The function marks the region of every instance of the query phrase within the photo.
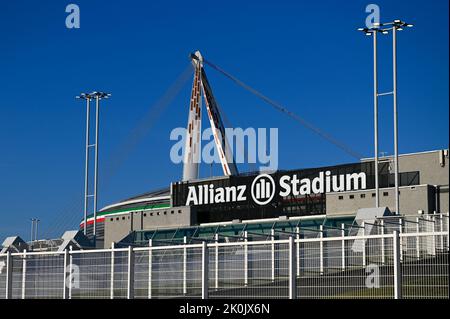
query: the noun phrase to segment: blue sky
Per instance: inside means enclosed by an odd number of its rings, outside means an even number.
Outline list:
[[[133,0],[123,1],[77,0],[81,13],[81,29],[69,29],[65,27],[67,1],[17,1],[3,1],[0,6],[0,143],[1,147],[0,170],[0,241],[7,235],[18,234],[29,240],[30,217],[41,218],[41,234],[46,237],[59,236],[66,228],[76,228],[82,216],[84,172],[85,105],[73,98],[82,91],[103,90],[113,93],[112,99],[103,103],[101,121],[99,206],[166,185],[181,178],[182,166],[171,164],[169,135],[172,128],[186,126],[191,79],[187,80],[176,97],[163,108],[154,107],[158,100],[189,65],[188,54],[197,49],[208,59],[366,156],[372,156],[372,41],[356,31],[365,22],[367,1],[141,1]],[[399,35],[398,73],[399,91],[399,148],[401,153],[447,148],[449,116],[448,71],[448,0],[419,1],[375,1],[381,7],[381,21],[401,18],[416,26]],[[284,115],[279,113],[211,69],[206,69],[218,101],[234,127],[279,127],[279,167],[284,169],[330,165],[355,161],[351,157]],[[387,96],[380,101],[380,150],[392,153],[392,103]],[[380,39],[380,91],[389,91],[392,85],[390,37]],[[145,134],[137,138],[131,133],[148,113],[151,119]],[[209,168],[203,168],[202,175],[209,174]]]

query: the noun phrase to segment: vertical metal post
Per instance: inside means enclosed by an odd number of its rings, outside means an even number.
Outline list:
[[[296,257],[297,261],[296,262],[297,272],[297,276],[300,276],[300,227],[296,227],[296,238],[297,242],[296,249]]]
[[[346,264],[345,249],[345,225],[343,222],[341,225],[341,235],[342,239],[341,246],[341,257],[342,271],[345,271]]]
[[[23,252],[22,269],[22,299],[26,299],[26,282],[27,264],[27,253],[26,248]]]
[[[393,34],[393,100],[394,122],[394,163],[395,185],[395,204],[396,214],[400,216],[399,199],[399,175],[398,152],[398,120],[397,97],[397,45],[396,34],[397,28],[394,26],[392,30]]]
[[[72,299],[72,290],[73,286],[72,282],[73,266],[73,247],[71,246],[69,246],[69,267],[70,279],[70,283],[68,287],[68,298],[71,299]]]
[[[323,225],[320,225],[320,245],[320,275],[323,275],[324,273],[324,257],[323,236]]]
[[[449,251],[450,235],[449,228],[450,220],[449,216],[450,217],[449,213],[447,213],[446,217],[446,221],[447,231],[446,229],[447,236],[446,234],[447,238],[447,251]]]
[[[416,235],[417,233],[416,240],[416,259],[419,260],[420,258],[420,239],[419,235],[420,229],[420,219],[418,216],[416,219]]]
[[[273,283],[275,280],[275,230],[273,229],[271,229],[271,277]]]
[[[294,237],[290,236],[289,239],[289,299],[296,299],[296,265],[295,267],[296,258],[295,254],[296,254]]]
[[[100,108],[99,102],[100,98],[97,94],[96,99],[96,118],[95,139],[95,156],[94,177],[94,214],[93,233],[94,241],[96,241],[96,237],[97,233],[96,231],[97,227],[97,202],[98,180],[98,159],[99,137],[99,106]]]
[[[219,288],[219,244],[218,246],[219,240],[219,236],[217,232],[215,235],[215,271],[214,269],[215,275],[215,289],[218,290]]]
[[[88,185],[89,173],[88,175],[89,169],[89,148],[90,122],[90,99],[88,96],[86,99],[87,104],[86,123],[86,141],[85,168],[85,186],[84,207],[84,234],[87,235],[87,220],[88,202],[88,198],[89,192]]]
[[[401,299],[402,297],[402,278],[400,256],[400,237],[398,231],[394,230],[393,235],[393,245],[394,277],[394,298],[397,299]]]
[[[363,245],[363,249],[362,250],[363,254],[362,259],[363,263],[363,267],[366,267],[366,239],[364,236],[362,240]],[[361,224],[362,225],[363,231],[363,236],[367,235],[366,234],[365,229],[365,223],[363,220]]]
[[[35,229],[35,239],[37,242],[38,238],[38,225],[40,221],[41,220],[37,219],[34,221],[36,222]]]
[[[152,299],[152,274],[153,252],[153,247],[152,249],[153,243],[151,238],[149,241],[149,251],[148,270],[148,299]]]
[[[244,233],[244,285],[247,286],[248,284],[248,234],[246,230]]]
[[[431,233],[432,231],[433,235],[431,235],[432,239],[432,256],[435,257],[436,255],[436,236],[434,234],[436,232],[436,221],[434,216],[429,216],[431,223],[432,227],[431,228]]]
[[[444,232],[443,215],[444,214],[440,214],[440,232]],[[442,235],[444,234],[440,235],[440,249],[444,250],[444,235]]]
[[[206,242],[202,242],[202,299],[208,299],[209,297],[208,284],[208,275],[209,273],[208,268],[209,264],[208,249]]]
[[[134,252],[132,246],[128,246],[128,259],[127,284],[127,299],[134,299]]]
[[[34,228],[35,220],[33,217],[31,220],[31,233],[30,235],[31,239],[30,240],[32,244],[34,240]]]
[[[6,261],[6,291],[5,295],[6,299],[11,299],[12,297],[12,267],[13,263],[11,253],[10,251],[7,252]]]
[[[384,234],[385,236],[384,220],[382,220],[380,221],[381,231],[381,235],[383,235],[383,237],[381,237],[381,253],[382,263],[384,266],[385,262],[385,239]]]
[[[111,258],[110,267],[111,265],[110,272],[111,273],[110,280],[110,299],[114,299],[114,289],[115,271],[115,244],[113,241],[111,244]]]
[[[400,260],[403,261],[403,237],[401,235],[403,232],[403,219],[400,218],[399,221],[399,228],[400,244]]]
[[[188,237],[184,236],[183,241],[183,281],[183,294],[186,295],[187,293],[187,247],[186,249],[187,242],[187,238]]]
[[[376,192],[375,201],[375,207],[379,208],[379,198],[378,167],[378,88],[377,65],[377,32],[376,30],[372,32],[373,40],[373,47],[374,69],[374,149],[374,153],[375,187],[375,194]]]
[[[70,271],[70,262],[69,253],[68,249],[64,249],[64,262],[63,281],[63,299],[69,299],[69,288],[72,284],[72,274]]]

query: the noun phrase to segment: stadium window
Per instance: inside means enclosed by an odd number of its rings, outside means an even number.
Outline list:
[[[344,197],[342,196],[338,196],[339,201],[340,200],[343,200]]]
[[[361,194],[360,197],[361,198],[365,198],[365,194]]]
[[[183,212],[180,210],[178,210],[178,213],[181,214]]]
[[[172,209],[171,214],[174,214],[174,211]]]
[[[111,218],[110,221],[113,221],[115,219]]]
[[[122,220],[125,220],[125,217],[122,217]]]
[[[150,216],[153,216],[153,213],[150,213]]]
[[[372,193],[372,197],[375,197],[376,196],[375,193]]]
[[[167,215],[167,211],[164,211],[164,215]]]
[[[116,221],[119,221],[119,217],[118,218],[117,216]]]
[[[146,215],[148,214],[144,213],[144,217],[148,216]]]
[[[390,194],[387,192],[383,192],[383,196],[388,196]]]
[[[349,195],[350,200],[351,199],[354,199],[354,195]]]
[[[158,217],[160,214],[160,212],[157,212]]]

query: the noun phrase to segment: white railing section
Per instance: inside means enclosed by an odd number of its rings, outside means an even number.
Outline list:
[[[271,230],[269,240],[252,241],[246,232],[240,242],[220,242],[217,235],[213,241],[193,244],[172,245],[156,246],[150,239],[148,247],[115,248],[114,243],[110,249],[55,252],[28,252],[0,254],[0,299],[24,299],[61,298],[68,299],[91,298],[204,298],[363,298],[449,298],[448,273],[449,231],[448,215],[443,214],[409,219],[382,219],[373,224],[364,223],[360,224],[364,231],[358,236],[345,225],[333,228],[321,226],[314,236],[299,227],[293,233]]]

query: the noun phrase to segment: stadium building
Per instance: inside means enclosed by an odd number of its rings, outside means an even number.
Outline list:
[[[226,241],[242,239],[243,233],[255,239],[284,234],[299,234],[300,228],[304,237],[309,232],[316,236],[320,227],[339,228],[343,223],[351,227],[364,219],[372,220],[387,215],[407,215],[449,213],[449,149],[399,155],[398,161],[399,211],[396,211],[394,157],[388,156],[378,158],[378,208],[374,210],[377,197],[375,183],[375,158],[363,158],[359,162],[332,166],[280,171],[269,173],[239,173],[228,142],[220,111],[203,67],[204,58],[197,52],[191,56],[195,71],[190,101],[182,180],[170,184],[167,188],[142,194],[107,206],[81,221],[79,232],[66,232],[61,239],[42,242],[43,250],[63,250],[71,245],[82,249],[86,247],[109,248],[113,243],[117,246],[148,245],[150,240],[155,244],[177,244],[201,240]],[[198,142],[201,131],[201,112],[203,99],[205,104],[224,176],[199,179],[199,151]],[[10,237],[5,242],[4,249],[14,246],[19,251],[27,245],[18,237]]]
[[[96,223],[96,237],[97,247],[110,247],[112,243],[128,245],[147,245],[150,239],[164,243],[200,239],[213,240],[218,234],[228,238],[241,236],[244,230],[256,236],[269,236],[272,230],[292,232],[299,227],[314,230],[323,225],[335,227],[343,223],[354,224],[360,209],[375,207],[375,160],[371,158],[362,159],[358,162],[341,165],[274,172],[270,174],[251,173],[239,174],[227,138],[222,120],[220,111],[203,67],[204,58],[197,52],[191,56],[195,71],[190,103],[182,181],[172,183],[169,188],[143,194],[108,206],[98,212],[96,218],[89,216],[86,223],[88,237],[92,237],[92,224]],[[399,206],[400,212],[396,212],[395,191],[394,158],[387,156],[378,159],[379,207],[385,207],[384,213],[407,215],[421,213],[448,212],[449,201],[448,190],[449,184],[448,149],[399,155]],[[224,176],[204,179],[199,179],[199,148],[197,144],[201,126],[202,93],[221,162]],[[80,226],[84,230],[84,221]]]

